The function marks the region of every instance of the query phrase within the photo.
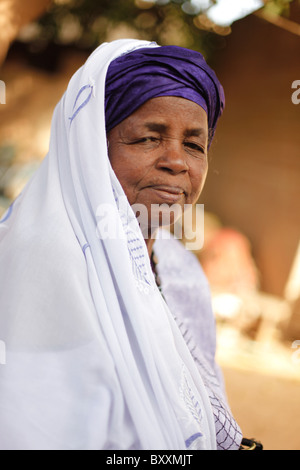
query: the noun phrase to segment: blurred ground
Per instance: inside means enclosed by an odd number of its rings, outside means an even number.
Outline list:
[[[224,372],[227,383],[227,391],[233,413],[243,432],[245,437],[251,438],[255,438],[264,444],[264,450],[300,450],[300,423],[299,382],[292,381],[287,379],[280,379],[275,376],[270,377],[256,373],[252,371],[240,371],[226,368]]]
[[[300,450],[300,402],[299,398],[300,382],[300,359],[296,360],[294,349],[276,342],[266,345],[247,340],[238,339],[237,331],[219,331],[218,362],[221,366],[224,374],[229,402],[234,415],[242,430],[245,437],[255,438],[263,443],[265,450]]]

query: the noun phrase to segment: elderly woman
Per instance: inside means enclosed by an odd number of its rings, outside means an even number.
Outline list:
[[[228,407],[215,361],[215,331],[208,286],[197,260],[175,239],[154,241],[152,234],[162,221],[152,219],[151,208],[158,205],[183,207],[197,202],[208,171],[207,151],[224,104],[223,90],[215,75],[199,53],[173,46],[161,47],[144,41],[122,40],[100,46],[71,80],[67,91],[55,110],[49,154],[34,177],[0,223],[0,338],[6,346],[6,364],[0,367],[0,449],[170,449],[239,449],[242,437]],[[136,207],[145,207],[147,215],[140,227]],[[153,252],[160,259],[157,266]]]

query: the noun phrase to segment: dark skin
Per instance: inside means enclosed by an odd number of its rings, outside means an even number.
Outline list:
[[[208,142],[208,125],[206,112],[198,105],[191,101],[176,97],[160,97],[149,100],[135,112],[109,132],[108,136],[110,161],[113,169],[122,186],[131,206],[138,204],[142,204],[147,208],[148,214],[151,214],[151,204],[157,204],[180,205],[183,210],[185,204],[195,204],[201,193],[208,173],[208,160],[207,156]],[[151,256],[154,239],[146,236],[145,240],[149,254]],[[150,230],[151,222],[150,217],[147,222]]]

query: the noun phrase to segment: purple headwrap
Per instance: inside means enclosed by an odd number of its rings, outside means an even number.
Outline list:
[[[164,46],[152,48],[142,48],[121,56],[113,61],[109,66],[106,81],[105,109],[106,113],[106,127],[108,132],[129,116],[147,101],[155,97],[172,96],[188,99],[200,105],[206,112],[208,116],[208,124],[210,131],[210,137],[212,138],[216,128],[217,122],[223,111],[225,103],[224,91],[215,73],[207,64],[203,56],[198,52],[175,46]]]

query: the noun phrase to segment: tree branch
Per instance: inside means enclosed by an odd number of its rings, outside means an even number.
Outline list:
[[[283,29],[293,34],[300,36],[300,25],[297,23],[293,21],[283,17],[282,16],[274,15],[265,11],[262,9],[252,13],[255,15],[274,25]]]

